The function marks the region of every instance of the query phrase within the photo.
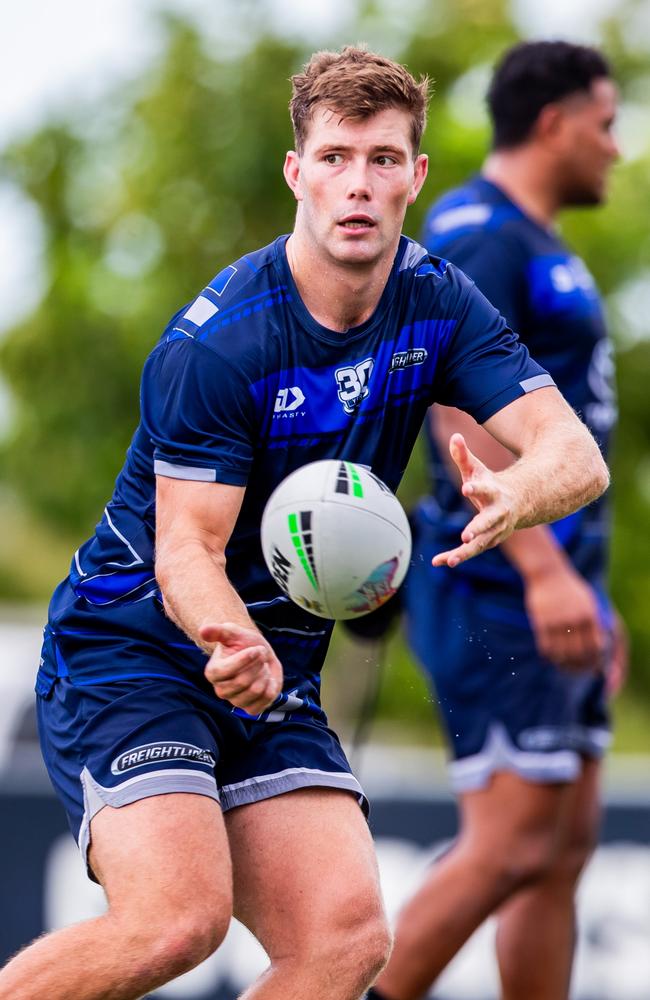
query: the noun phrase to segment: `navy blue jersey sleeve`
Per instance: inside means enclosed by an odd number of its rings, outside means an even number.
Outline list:
[[[530,357],[529,352],[507,325],[504,319],[471,281],[451,264],[447,269],[456,322],[446,345],[436,377],[435,393],[437,402],[457,407],[469,413],[480,423],[514,400],[530,391],[555,384],[550,375]]]
[[[253,456],[251,397],[245,377],[214,351],[187,336],[160,346],[149,358],[144,368],[141,390],[142,423],[154,446],[154,470],[156,474],[176,478],[245,486]]]
[[[472,279],[484,295],[506,319],[511,329],[518,333],[525,329],[527,302],[527,285],[525,269],[526,257],[517,243],[502,232],[490,233],[475,231],[455,241],[445,248],[443,254]]]

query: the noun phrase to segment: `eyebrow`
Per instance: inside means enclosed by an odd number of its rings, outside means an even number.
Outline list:
[[[316,155],[322,154],[326,152],[331,152],[348,151],[356,147],[353,143],[332,142],[330,143],[324,143],[314,151]],[[390,153],[398,155],[405,155],[405,150],[401,147],[389,144],[379,144],[371,147],[369,151],[374,154],[381,153]]]

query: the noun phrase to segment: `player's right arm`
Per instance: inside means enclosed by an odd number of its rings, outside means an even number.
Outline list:
[[[243,487],[219,483],[207,483],[157,476],[156,513],[156,574],[167,614],[197,645],[211,656],[204,672],[218,696],[253,714],[259,714],[277,698],[282,686],[282,668],[273,650],[252,622],[243,603],[229,581],[226,572],[225,548],[238,516],[245,491]]]
[[[502,542],[500,548],[522,577],[526,607],[539,653],[559,666],[581,668],[597,665],[602,661],[608,640],[594,591],[573,566],[551,530],[544,524],[517,531]],[[435,406],[430,413],[431,429],[441,454],[448,454],[447,443],[454,432],[462,433],[471,451],[493,471],[507,468],[514,460],[514,456],[481,427],[467,414],[455,408]],[[449,460],[449,472],[461,487],[457,467]]]

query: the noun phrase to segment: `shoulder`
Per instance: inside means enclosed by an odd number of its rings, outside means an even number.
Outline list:
[[[421,304],[431,304],[435,303],[441,307],[455,302],[464,295],[470,294],[475,283],[448,259],[431,253],[424,247],[415,241],[404,237],[405,246],[398,263],[398,275],[403,285],[413,298]]]
[[[283,301],[286,293],[275,265],[278,240],[268,246],[243,256],[217,273],[193,300],[171,319],[160,342],[168,343],[180,340],[191,340],[219,353],[231,353],[236,344],[247,345],[262,335],[261,315]],[[229,328],[236,325],[240,327],[236,338],[229,336]]]
[[[515,254],[526,254],[529,240],[529,223],[518,207],[506,199],[491,192],[478,182],[471,182],[466,185],[447,192],[431,206],[425,218],[422,235],[422,242],[431,253],[443,256],[450,255],[459,248],[470,253],[473,248],[487,246]]]

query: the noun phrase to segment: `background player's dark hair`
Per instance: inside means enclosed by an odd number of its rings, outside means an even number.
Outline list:
[[[543,107],[579,91],[588,91],[593,80],[611,76],[610,66],[602,54],[593,48],[561,41],[522,42],[509,50],[497,66],[487,94],[487,102],[493,126],[493,149],[514,147],[527,139]]]

